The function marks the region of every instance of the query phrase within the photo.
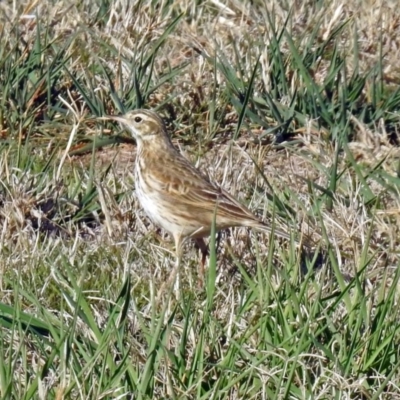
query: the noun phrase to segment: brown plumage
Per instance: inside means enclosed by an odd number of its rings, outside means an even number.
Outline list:
[[[224,190],[213,183],[199,172],[189,161],[180,154],[173,145],[168,135],[163,120],[154,112],[147,110],[137,109],[120,116],[108,116],[101,119],[112,119],[123,124],[136,140],[138,144],[135,172],[135,182],[136,192],[140,203],[146,213],[154,223],[164,229],[174,237],[177,255],[177,264],[179,264],[182,243],[189,238],[197,239],[199,245],[203,252],[203,263],[204,259],[205,246],[202,238],[209,236],[214,216],[216,214],[216,231],[231,227],[240,226],[254,228],[271,232],[270,228],[258,219],[250,210],[240,203]],[[275,234],[286,239],[291,239],[287,233],[274,229]]]

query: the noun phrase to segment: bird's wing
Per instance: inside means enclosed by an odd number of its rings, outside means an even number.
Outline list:
[[[164,192],[164,196],[168,196],[170,200],[180,204],[181,206],[185,205],[208,212],[213,213],[217,204],[219,216],[229,218],[240,220],[244,220],[248,219],[258,221],[258,220],[249,210],[223,189],[212,183],[184,158],[182,157],[175,158],[173,163],[167,162],[168,168],[160,169],[155,177],[158,186]]]
[[[215,208],[217,205],[217,220],[219,220],[221,225],[231,226],[240,225],[271,231],[271,228],[262,223],[248,208],[238,202],[234,197],[224,190],[211,182],[204,176],[181,155],[178,153],[173,156],[173,160],[164,160],[164,168],[154,169],[150,181],[156,186],[164,201],[167,201],[179,208],[184,208],[194,214],[201,215],[209,221],[210,221],[215,212]],[[274,229],[274,234],[290,240],[290,235],[282,231]]]

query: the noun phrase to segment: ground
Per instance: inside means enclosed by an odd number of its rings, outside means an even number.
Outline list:
[[[97,1],[66,2],[8,1],[0,3],[0,252],[0,397],[18,399],[183,398],[400,399],[399,378],[399,189],[400,13],[397,2],[381,1],[198,1],[144,2]],[[134,194],[135,141],[117,125],[96,118],[136,108],[155,109],[164,118],[175,146],[201,171],[238,198],[267,223],[291,233],[291,242],[243,228],[226,231],[211,241],[205,281],[201,284],[198,251],[190,241],[185,245],[178,286],[159,294],[174,264],[173,241],[146,218]],[[310,249],[300,244],[306,236],[314,242]]]

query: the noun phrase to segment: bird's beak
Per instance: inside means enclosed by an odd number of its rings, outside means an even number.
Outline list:
[[[106,115],[104,116],[96,118],[99,120],[114,120],[123,123],[125,122],[125,118],[123,116],[111,115]]]

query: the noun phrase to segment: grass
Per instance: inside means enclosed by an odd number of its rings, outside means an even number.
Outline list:
[[[374,2],[323,3],[261,2],[190,2],[183,0],[159,3],[145,0],[126,5],[110,1],[1,3],[0,17],[0,397],[6,399],[149,399],[154,398],[245,399],[399,399],[399,371],[400,312],[399,307],[399,186],[398,138],[400,101],[398,59],[398,11],[383,3],[377,13]],[[134,192],[135,143],[115,125],[99,123],[95,117],[139,107],[156,109],[163,115],[176,145],[190,160],[264,219],[296,236],[311,235],[316,248],[305,254],[293,243],[277,241],[265,234],[238,229],[222,233],[219,241],[210,240],[211,251],[204,287],[198,287],[198,255],[192,243],[185,246],[178,297],[169,291],[157,302],[160,289],[173,265],[173,247],[169,239],[146,219],[137,203]]]

